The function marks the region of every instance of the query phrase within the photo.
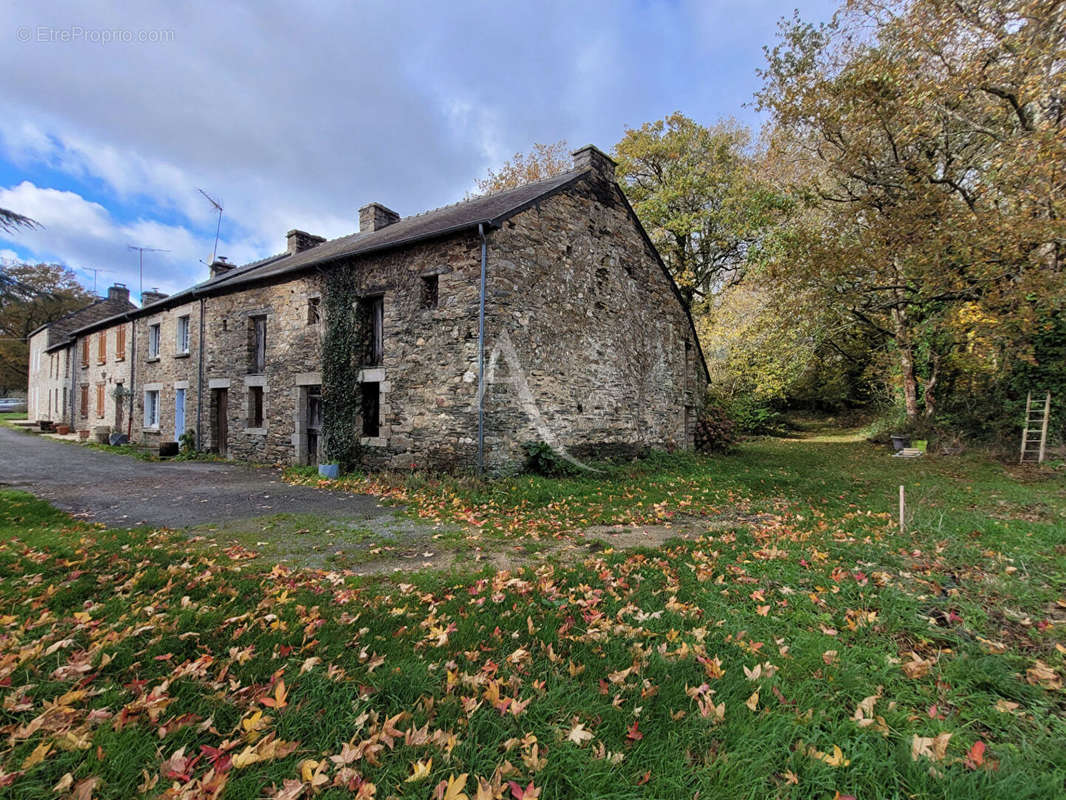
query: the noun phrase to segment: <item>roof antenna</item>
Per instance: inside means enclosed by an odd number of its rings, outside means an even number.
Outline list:
[[[100,268],[86,267],[81,269],[82,272],[87,273],[91,272],[93,275],[93,288],[92,290],[94,297],[97,293],[97,274],[102,272],[105,273],[110,273],[114,271]]]
[[[222,215],[223,215],[223,207],[220,202],[209,195],[201,188],[197,187],[198,191],[207,199],[218,212],[218,220],[216,228],[216,235],[211,260],[211,264],[216,260],[217,248],[219,238]]]
[[[128,245],[129,250],[135,250],[139,252],[139,292],[143,306],[143,252],[170,252],[169,250],[140,246]]]

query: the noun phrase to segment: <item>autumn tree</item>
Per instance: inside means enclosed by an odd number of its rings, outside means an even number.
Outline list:
[[[628,130],[615,148],[618,179],[638,215],[659,250],[689,306],[695,304],[742,275],[749,249],[755,244],[781,198],[756,181],[750,169],[749,149],[752,136],[747,128],[730,119],[706,126],[678,112],[663,119]]]
[[[29,363],[28,336],[36,329],[92,302],[95,298],[77,282],[75,274],[70,269],[54,264],[16,264],[0,268],[0,391],[6,392],[9,387],[25,387]]]
[[[477,193],[481,195],[488,194],[549,178],[567,171],[572,167],[569,150],[565,139],[552,144],[535,143],[529,153],[516,153],[510,160],[497,170],[490,169],[487,176],[476,181]]]
[[[1063,243],[1062,205],[1066,162],[1061,64],[1057,60],[1065,42],[1062,2],[967,0],[949,4],[931,0],[884,2],[857,0],[846,5],[830,25],[815,27],[795,19],[783,25],[780,44],[769,51],[760,103],[773,117],[773,159],[793,165],[797,177],[785,187],[805,208],[777,233],[776,257],[766,263],[771,278],[846,310],[853,320],[890,343],[896,353],[905,410],[910,421],[936,414],[945,365],[970,340],[1003,320],[1034,315],[1034,300],[1062,293]]]

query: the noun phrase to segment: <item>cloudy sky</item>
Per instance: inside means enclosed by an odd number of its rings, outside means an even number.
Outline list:
[[[706,123],[729,115],[756,126],[760,121],[750,103],[765,45],[773,42],[777,20],[797,7],[806,20],[827,20],[836,4],[828,0],[742,0],[469,2],[276,2],[15,2],[0,0],[0,206],[31,216],[45,227],[0,238],[0,259],[57,261],[77,270],[88,287],[98,267],[98,289],[116,280],[138,289],[136,244],[169,250],[145,255],[144,287],[172,291],[205,278],[215,232],[216,214],[197,186],[221,200],[225,208],[219,254],[240,263],[283,250],[285,231],[296,227],[331,238],[355,231],[358,207],[378,200],[404,216],[459,200],[489,170],[536,142],[593,143],[608,151],[631,128],[678,110]]]

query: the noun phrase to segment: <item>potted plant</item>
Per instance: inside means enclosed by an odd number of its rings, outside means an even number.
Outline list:
[[[70,434],[71,430],[70,426],[65,424],[60,424],[56,426],[56,433],[60,435],[65,436]]]

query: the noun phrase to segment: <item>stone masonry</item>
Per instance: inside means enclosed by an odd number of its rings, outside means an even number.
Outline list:
[[[133,316],[124,363],[110,349],[103,363],[96,363],[98,337],[113,343],[126,318],[113,318],[77,332],[76,350],[88,339],[93,362],[83,370],[74,365],[94,402],[97,384],[133,386],[133,418],[114,405],[105,405],[103,421],[115,427],[131,423],[132,439],[155,445],[194,430],[199,448],[260,463],[314,463],[318,454],[326,275],[338,270],[350,272],[359,298],[355,311],[371,338],[353,357],[359,368],[356,386],[332,388],[357,393],[362,411],[355,430],[367,467],[472,469],[478,455],[479,307],[482,245],[486,251],[484,446],[486,468],[497,473],[513,470],[523,462],[523,443],[543,441],[570,458],[581,459],[692,446],[695,418],[706,388],[706,372],[693,326],[674,284],[615,181],[613,161],[593,147],[575,152],[575,170],[544,181],[404,219],[377,202],[361,208],[359,233],[329,241],[296,229],[288,233],[286,252],[250,265],[213,264],[209,280],[169,297],[156,296]]]

